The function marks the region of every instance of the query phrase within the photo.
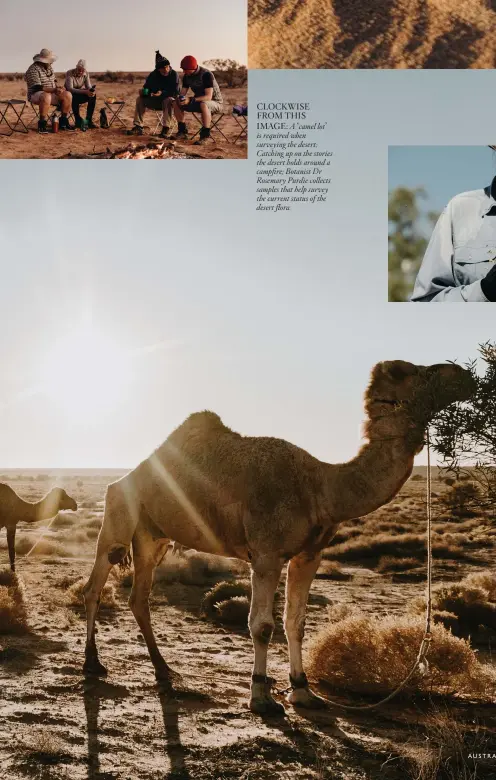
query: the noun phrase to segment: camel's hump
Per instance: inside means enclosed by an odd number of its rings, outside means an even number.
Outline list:
[[[174,432],[188,430],[186,431],[219,432],[233,432],[226,426],[225,426],[220,417],[216,413],[206,410],[194,413],[192,413]]]

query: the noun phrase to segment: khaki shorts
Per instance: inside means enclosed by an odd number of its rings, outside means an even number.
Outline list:
[[[45,93],[40,90],[40,91],[33,93],[30,99],[31,104],[39,105],[41,98],[43,94],[50,98],[50,105],[57,106],[60,102],[60,98],[54,93]]]
[[[217,101],[212,100],[199,102],[193,98],[189,103],[183,106],[179,101],[179,106],[182,111],[187,112],[196,112],[201,113],[201,108],[202,102],[210,109],[211,114],[219,113],[223,111],[223,104]]]

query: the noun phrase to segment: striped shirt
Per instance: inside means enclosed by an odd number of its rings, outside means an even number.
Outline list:
[[[25,75],[25,79],[27,83],[28,97],[29,101],[34,93],[45,87],[56,87],[56,78],[51,65],[45,66],[35,61],[28,69]]]

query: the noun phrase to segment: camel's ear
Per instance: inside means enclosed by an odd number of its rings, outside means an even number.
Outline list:
[[[401,381],[409,376],[415,375],[418,371],[416,366],[408,362],[400,360],[394,361],[384,361],[381,365],[385,374],[394,381]]]

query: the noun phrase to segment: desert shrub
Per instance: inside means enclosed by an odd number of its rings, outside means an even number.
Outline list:
[[[341,526],[338,530],[333,538],[333,544],[337,544],[352,538],[359,536],[363,533],[363,527],[353,527]]]
[[[462,583],[469,587],[482,588],[487,594],[487,600],[491,602],[496,602],[496,574],[492,574],[488,572],[474,572],[463,578]]]
[[[410,522],[405,523],[391,520],[383,521],[374,520],[373,522],[367,523],[363,529],[363,536],[371,535],[375,535],[379,533],[397,534],[410,533],[412,532],[412,523]]]
[[[320,579],[326,579],[340,581],[348,581],[352,579],[353,575],[346,573],[337,562],[329,560],[323,560],[315,576]]]
[[[98,537],[99,533],[99,529],[90,527],[86,529],[86,535],[88,539],[94,539]]]
[[[382,556],[379,560],[376,568],[377,572],[382,573],[397,572],[406,571],[417,566],[419,562],[414,558],[396,558],[389,556]]]
[[[54,582],[54,586],[58,588],[66,590],[76,582],[80,580],[80,577],[77,575],[63,575]]]
[[[84,500],[79,503],[79,508],[82,509],[95,509],[97,506],[97,502],[93,500]]]
[[[168,585],[177,582],[187,585],[194,585],[201,586],[210,584],[217,579],[226,579],[226,577],[232,576],[240,570],[239,563],[232,560],[217,556],[194,552],[189,552],[182,556],[168,553],[155,573],[155,583]]]
[[[134,578],[134,571],[133,567],[129,567],[123,568],[119,566],[114,566],[112,570],[111,569],[111,574],[117,582],[118,586],[125,588],[129,588],[132,587]]]
[[[466,635],[477,630],[481,625],[496,631],[496,604],[491,600],[495,597],[496,577],[488,574],[481,573],[469,575],[457,583],[442,586],[434,589],[432,601],[433,609],[440,613],[448,613],[456,617],[458,625],[453,627],[453,632],[462,635]],[[418,598],[411,601],[410,608],[413,613],[421,614],[424,608],[423,599]]]
[[[369,559],[378,560],[383,556],[387,556],[400,558],[411,557],[420,562],[425,561],[426,551],[426,540],[424,534],[410,534],[406,533],[399,535],[380,533],[369,537],[362,536],[357,539],[348,541],[329,548],[325,552],[324,557],[345,561],[357,561]],[[478,542],[472,541],[464,534],[452,534],[441,537],[434,533],[432,548],[434,557],[438,558],[471,559],[466,549],[479,546]]]
[[[432,614],[432,618],[434,623],[438,623],[444,626],[448,630],[452,632],[455,636],[459,636],[461,632],[460,625],[457,617],[453,613],[445,611],[437,610],[433,610]]]
[[[104,74],[99,76],[98,79],[107,83],[116,83],[124,81],[124,73],[121,71],[113,71],[107,70]]]
[[[251,587],[249,582],[245,581],[230,582],[224,581],[218,583],[210,590],[206,593],[202,603],[201,611],[204,616],[214,618],[218,617],[218,605],[221,603],[225,604],[226,601],[237,597],[251,599]]]
[[[470,754],[490,753],[489,743],[490,737],[486,731],[477,726],[469,725],[458,721],[455,714],[446,707],[442,710],[436,707],[430,711],[423,723],[422,742],[416,743],[414,738],[398,746],[399,753],[406,759],[410,770],[409,776],[418,780],[472,780],[481,776],[476,768],[473,760],[469,758]]]
[[[99,516],[91,517],[88,519],[84,521],[84,526],[87,528],[93,528],[99,530],[101,527],[103,520],[103,518],[100,514]]]
[[[356,612],[342,620],[329,624],[313,640],[307,652],[308,660],[308,670],[312,677],[324,681],[336,689],[362,694],[373,694],[386,695],[396,688],[409,673],[415,662],[425,629],[422,619],[413,619],[409,616],[400,618],[391,616],[378,618]],[[446,694],[454,692],[476,694],[484,696],[494,695],[496,684],[496,674],[478,662],[476,655],[467,642],[454,636],[441,625],[433,625],[433,640],[428,657],[429,673],[424,676],[418,670],[406,685],[404,692],[434,691]]]
[[[248,622],[248,618],[250,609],[250,600],[245,596],[234,596],[226,600],[216,603],[216,617],[221,623],[234,624],[241,626],[246,626]]]
[[[426,478],[422,475],[417,473],[418,474],[414,474],[411,478],[411,481],[425,481]]]
[[[465,515],[470,512],[479,497],[479,490],[477,486],[473,481],[460,481],[454,483],[446,493],[441,498],[442,503],[450,509],[455,514],[459,516]]]
[[[450,477],[446,477],[444,481],[446,485],[450,487],[454,485],[456,481],[455,478]]]
[[[66,602],[69,606],[80,608],[84,603],[83,590],[87,580],[84,578],[80,578],[67,589]],[[117,605],[115,590],[115,587],[113,583],[107,582],[102,591],[100,598],[100,609],[114,609]]]
[[[15,634],[26,633],[28,630],[28,620],[24,586],[18,575],[8,569],[0,571],[0,634]]]
[[[17,740],[16,745],[17,750],[15,760],[17,764],[24,765],[35,770],[37,775],[40,770],[40,766],[48,766],[71,761],[71,756],[65,748],[64,743],[55,735],[45,730],[40,729],[22,736],[21,740]]]
[[[77,517],[74,513],[71,514],[63,512],[57,515],[51,524],[51,529],[69,528],[79,521]]]
[[[126,80],[127,82],[132,84],[135,82],[135,78],[134,74],[130,72],[126,76]]]
[[[16,553],[22,557],[28,553],[33,556],[50,557],[48,556],[63,557],[72,557],[73,553],[71,549],[67,548],[63,543],[43,538],[37,542],[29,537],[20,537],[16,539]]]

